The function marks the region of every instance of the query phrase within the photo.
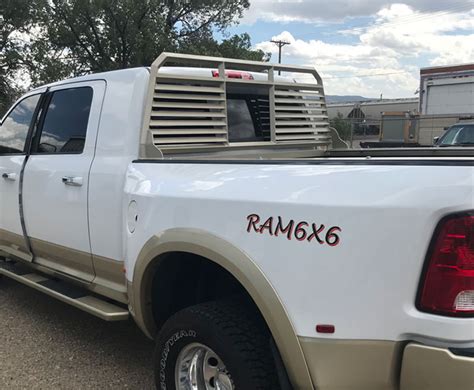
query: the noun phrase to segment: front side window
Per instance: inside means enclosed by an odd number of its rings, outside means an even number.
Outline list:
[[[23,153],[24,151],[29,129],[38,103],[41,95],[37,94],[27,97],[18,103],[5,119],[0,128],[0,154],[12,154]]]
[[[88,123],[93,94],[92,88],[88,87],[82,87],[78,88],[68,89],[53,92],[47,108],[37,149],[37,153],[82,153],[85,143]]]

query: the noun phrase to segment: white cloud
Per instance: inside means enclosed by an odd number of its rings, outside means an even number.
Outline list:
[[[339,21],[350,18],[373,15],[390,2],[383,0],[333,0],[329,1],[325,0],[251,0],[251,6],[244,19],[244,23],[253,23],[258,20],[285,22],[296,21],[311,23],[320,22]],[[428,0],[405,0],[404,3],[423,12],[430,12],[449,9],[456,11],[461,11],[469,8],[473,4],[472,0],[456,0],[444,1],[441,5],[439,1]]]
[[[393,49],[402,56],[418,56],[424,54],[432,56],[432,65],[469,62],[474,60],[474,9],[460,13],[441,12],[433,13],[422,13],[402,4],[395,4],[389,7],[384,8],[377,13],[376,23],[366,28],[360,36],[361,43],[366,45]]]
[[[284,61],[290,63],[302,63],[315,66],[322,75],[328,94],[358,94],[375,97],[382,93],[387,97],[410,97],[418,87],[419,68],[410,64],[422,58],[431,65],[441,65],[474,62],[474,9],[457,12],[449,11],[421,12],[405,4],[393,4],[381,8],[373,16],[373,22],[365,27],[339,31],[340,34],[358,36],[356,44],[329,43],[322,40],[305,40],[296,38],[287,30],[272,39],[284,39],[292,44],[284,47]],[[255,45],[261,49],[276,54],[276,46],[268,41]],[[366,77],[379,74],[386,76]]]
[[[372,97],[377,97],[382,93],[387,97],[412,96],[417,87],[417,73],[410,69],[402,69],[394,51],[388,48],[380,48],[362,44],[352,45],[326,43],[320,40],[303,41],[295,38],[287,31],[274,38],[288,40],[292,44],[285,47],[285,61],[302,63],[315,66],[323,78],[327,94],[348,95],[357,94]],[[264,42],[256,46],[266,51],[275,51],[272,42]],[[364,77],[373,74],[387,74],[387,76],[372,78]],[[358,75],[363,77],[348,77]]]

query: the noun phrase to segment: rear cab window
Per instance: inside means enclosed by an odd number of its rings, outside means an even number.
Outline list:
[[[228,133],[230,142],[256,142],[269,141],[271,138],[270,132],[269,101],[268,96],[262,95],[250,95],[228,94],[227,99]]]

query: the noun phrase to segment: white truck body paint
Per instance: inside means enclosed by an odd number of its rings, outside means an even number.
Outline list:
[[[18,201],[18,196],[21,170],[24,162],[25,156],[17,155],[19,156],[0,156],[0,228],[18,235],[23,235],[20,220]],[[11,175],[9,180],[2,177],[3,174]]]
[[[89,222],[92,254],[123,262],[124,256],[123,251],[124,247],[123,238],[124,227],[123,222],[123,212],[128,209],[124,207],[122,194],[125,180],[125,172],[130,162],[138,155],[139,135],[141,124],[145,93],[148,84],[149,74],[146,68],[107,73],[107,93],[104,99],[94,161],[90,172],[89,215]]]
[[[95,81],[72,83],[68,83],[50,88],[51,92],[69,88],[89,87],[93,89],[92,105],[89,119],[86,139],[83,153],[66,155],[58,154],[43,154],[31,155],[25,169],[23,193],[25,218],[27,230],[30,237],[90,254],[88,213],[87,208],[89,173],[94,155],[102,103],[105,92],[106,85],[103,80]],[[82,186],[70,186],[63,184],[62,177],[73,177],[82,180]],[[49,222],[46,230],[45,221]],[[92,270],[92,258],[90,264]]]
[[[471,166],[389,165],[341,165],[241,164],[143,163],[131,163],[138,155],[138,138],[149,73],[143,68],[80,77],[76,81],[91,82],[99,77],[107,82],[107,92],[103,102],[94,161],[91,168],[89,202],[89,223],[92,253],[119,261],[124,259],[128,281],[132,280],[135,261],[144,244],[154,235],[172,228],[198,228],[223,238],[246,252],[264,272],[282,299],[299,336],[345,339],[430,340],[431,345],[453,345],[474,346],[473,320],[469,318],[452,318],[422,313],[415,308],[416,295],[427,249],[438,221],[446,214],[474,209],[474,170]],[[253,213],[259,214],[263,221],[270,216],[341,227],[341,243],[336,247],[247,232],[247,216]],[[139,220],[132,235],[127,230],[126,211],[131,200],[137,201]],[[331,323],[337,327],[334,335],[317,334],[314,328],[317,323]]]
[[[298,335],[304,338],[352,340],[420,341],[432,346],[474,348],[474,319],[447,317],[420,312],[414,305],[427,251],[435,228],[442,217],[451,213],[474,209],[474,166],[467,163],[473,158],[448,158],[447,163],[431,164],[430,158],[384,158],[364,162],[359,159],[324,159],[278,162],[181,161],[177,160],[138,161],[140,137],[149,78],[148,69],[140,68],[81,77],[72,81],[103,90],[104,99],[94,99],[84,153],[88,160],[89,174],[83,165],[84,187],[64,189],[58,178],[76,168],[78,156],[39,156],[37,163],[44,172],[40,175],[25,168],[25,204],[27,232],[30,236],[112,260],[125,266],[128,281],[132,283],[134,269],[139,253],[152,237],[171,229],[181,228],[198,229],[223,239],[241,250],[258,266],[278,294]],[[335,246],[269,234],[268,230],[261,234],[248,229],[250,214],[259,214],[261,224],[270,217],[283,219],[285,225],[290,221],[324,224],[326,229],[337,225],[340,242]],[[0,179],[0,229],[22,235],[15,191]],[[24,156],[0,156],[0,168],[20,174]],[[139,215],[132,234],[127,228],[127,214],[131,201],[137,202],[132,211]],[[324,335],[315,331],[316,324],[334,324],[336,333]],[[48,86],[52,89],[72,84],[68,80]]]
[[[0,155],[0,228],[11,233],[18,235],[23,235],[23,230],[21,224],[19,202],[18,203],[19,196],[21,172],[25,159],[25,155],[6,155]],[[2,120],[5,120],[19,103],[29,97],[40,94],[46,90],[46,88],[40,88],[27,94],[17,101],[11,109],[7,112]],[[3,177],[4,174],[8,175],[8,179]],[[7,139],[12,134],[6,134]]]
[[[430,240],[437,222],[446,214],[473,208],[473,167],[461,167],[349,165],[298,165],[189,164],[171,163],[135,163],[129,166],[125,190],[128,199],[138,203],[139,220],[134,235],[128,235],[126,265],[129,281],[133,276],[134,262],[144,244],[153,235],[176,227],[201,229],[223,238],[249,255],[268,277],[287,309],[298,335],[308,337],[324,337],[340,339],[376,339],[383,340],[430,339],[436,344],[450,343],[474,346],[473,320],[469,318],[448,318],[419,312],[414,305],[421,272]],[[312,242],[291,240],[282,235],[278,237],[247,231],[247,215],[260,214],[262,223],[270,216],[281,216],[287,223],[290,219],[341,227],[340,244],[333,247]],[[316,334],[315,325],[321,323],[335,324],[336,332],[331,335]],[[437,179],[433,180],[434,169]]]

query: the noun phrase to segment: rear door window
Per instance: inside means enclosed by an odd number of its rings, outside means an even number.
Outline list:
[[[53,92],[50,98],[43,121],[40,137],[36,149],[36,153],[61,154],[69,153],[73,154],[82,153],[84,148],[87,133],[87,129],[93,94],[92,88],[88,87],[82,87],[78,88],[66,89]]]
[[[28,97],[20,101],[7,116],[0,128],[0,154],[19,154],[24,153],[27,136],[37,106],[41,95],[37,94]]]

